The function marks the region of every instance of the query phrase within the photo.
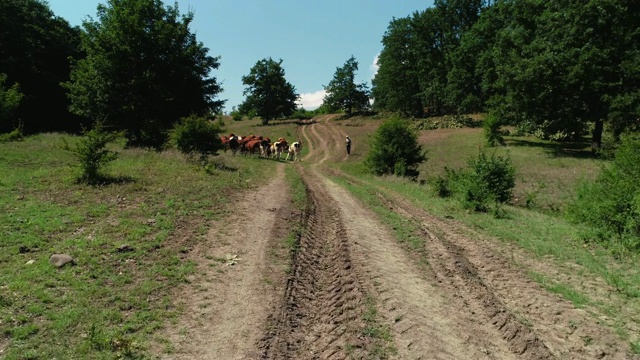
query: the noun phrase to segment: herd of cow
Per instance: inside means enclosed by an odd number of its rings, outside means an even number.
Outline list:
[[[225,152],[229,150],[235,154],[239,152],[245,155],[258,155],[259,157],[270,158],[280,160],[284,153],[288,153],[285,159],[286,162],[290,158],[294,161],[296,160],[301,161],[300,154],[302,147],[302,143],[298,141],[290,144],[282,137],[277,141],[272,143],[270,139],[266,137],[251,135],[243,137],[232,133],[228,136],[224,135],[220,137],[222,142],[223,146]]]

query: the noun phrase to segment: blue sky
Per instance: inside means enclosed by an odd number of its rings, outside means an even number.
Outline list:
[[[320,1],[298,0],[177,0],[180,12],[194,11],[195,17],[190,29],[209,50],[210,56],[220,56],[220,67],[212,73],[222,85],[224,91],[219,95],[219,99],[226,99],[225,113],[244,101],[243,91],[245,87],[241,80],[259,60],[271,57],[275,60],[282,59],[286,80],[292,84],[301,96],[301,103],[307,110],[316,109],[322,102],[323,88],[333,77],[337,67],[341,67],[353,55],[359,64],[356,83],[366,82],[371,87],[370,81],[375,73],[374,60],[382,48],[381,40],[392,18],[405,17],[432,6],[433,1],[417,0],[324,0]],[[95,17],[97,5],[108,0],[48,0],[51,10],[74,25],[80,25],[87,16]],[[163,1],[167,5],[173,5],[173,0]]]

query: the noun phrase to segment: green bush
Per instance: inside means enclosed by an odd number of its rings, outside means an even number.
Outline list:
[[[14,141],[20,141],[24,139],[24,135],[22,130],[22,126],[20,126],[8,133],[2,134],[0,134],[0,143]]]
[[[81,171],[78,181],[93,184],[105,181],[108,178],[102,172],[105,166],[111,162],[117,159],[118,155],[117,153],[106,148],[108,144],[123,136],[122,133],[111,132],[106,130],[101,123],[97,123],[90,131],[83,130],[83,136],[79,142],[75,147],[71,147],[63,137],[65,150],[72,152],[79,161],[79,167]]]
[[[567,215],[571,220],[591,225],[596,231],[596,239],[606,245],[618,245],[628,250],[640,250],[640,181],[640,138],[636,137],[627,136],[623,138],[621,143],[610,166],[603,168],[595,181],[582,183],[577,190],[576,197],[567,207]]]
[[[3,73],[0,73],[0,132],[6,132],[13,133],[12,129],[20,128],[16,125],[17,119],[15,119],[15,112],[19,106],[24,96],[19,90],[19,86],[16,82],[12,86],[8,87],[5,84],[7,80],[7,75]],[[8,139],[3,141],[9,141]]]
[[[501,122],[497,116],[493,114],[489,114],[484,121],[483,125],[485,137],[487,142],[488,146],[493,147],[506,144],[505,143],[501,129]]]
[[[222,130],[218,125],[204,118],[193,115],[182,119],[174,128],[171,133],[171,140],[173,145],[181,152],[188,155],[198,154],[202,162],[206,164],[209,155],[215,155],[218,150],[222,149],[222,143],[219,135]]]
[[[477,211],[487,211],[489,204],[493,202],[498,206],[509,201],[513,196],[513,189],[515,186],[515,168],[512,164],[509,156],[496,156],[494,152],[489,158],[484,151],[481,151],[476,158],[472,157],[468,159],[468,163],[470,170],[466,177],[465,205]]]
[[[515,169],[508,156],[497,156],[493,153],[489,158],[484,151],[480,151],[477,157],[469,157],[468,162],[468,168],[460,170],[455,170],[445,167],[445,175],[437,178],[433,182],[435,193],[441,197],[455,196],[463,202],[464,207],[478,211],[487,212],[492,204],[496,205],[494,210],[498,213],[501,205],[511,200],[513,195],[512,191],[515,186]]]
[[[368,169],[373,173],[377,175],[394,175],[415,178],[419,175],[417,168],[419,164],[427,160],[426,153],[418,143],[417,136],[409,127],[406,121],[398,118],[391,118],[383,123],[373,135],[369,152],[364,162]]]

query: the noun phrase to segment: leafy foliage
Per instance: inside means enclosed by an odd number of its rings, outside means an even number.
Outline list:
[[[417,168],[419,164],[427,160],[426,153],[418,143],[417,136],[409,127],[407,122],[399,118],[391,118],[380,125],[374,134],[371,141],[369,153],[365,159],[365,164],[372,173],[379,175],[392,174],[398,176],[403,176],[415,178],[419,175]]]
[[[107,145],[121,137],[122,133],[111,132],[106,130],[103,124],[97,123],[90,131],[85,130],[83,136],[80,141],[76,146],[72,147],[63,139],[65,144],[64,149],[73,153],[75,157],[79,160],[79,167],[81,171],[78,181],[90,184],[96,184],[104,181],[109,178],[103,173],[103,169],[111,162],[117,159],[118,155],[116,152],[107,149]]]
[[[457,195],[461,200],[464,207],[483,212],[489,211],[490,205],[495,204],[494,210],[498,211],[501,204],[508,202],[512,198],[515,185],[515,168],[512,164],[509,156],[496,156],[494,152],[488,157],[485,151],[481,150],[477,157],[471,157],[467,159],[468,169],[456,170],[445,168],[445,175],[437,178],[432,182],[439,197],[447,197]]]
[[[24,96],[19,90],[19,86],[16,82],[10,87],[5,87],[5,85],[7,78],[6,74],[0,74],[0,133],[6,132],[18,128],[18,125],[15,116],[15,112]]]
[[[0,143],[14,141],[19,141],[24,139],[24,134],[22,128],[22,126],[18,126],[18,127],[8,133],[0,134]]]
[[[189,116],[181,120],[175,127],[171,133],[171,139],[173,144],[183,153],[190,155],[196,153],[200,155],[200,160],[205,162],[209,155],[216,154],[222,147],[222,143],[220,138],[221,128],[215,123],[209,121],[203,117],[193,116]]]
[[[399,112],[404,115],[421,115],[424,106],[420,96],[420,86],[415,65],[418,60],[415,53],[411,51],[414,34],[411,20],[407,18],[401,18],[392,20],[382,39],[383,48],[377,60],[378,70],[375,77],[372,81],[372,96],[374,100],[374,110],[386,110]]]
[[[614,246],[616,242],[628,250],[640,250],[640,185],[638,181],[640,177],[640,138],[631,136],[622,138],[622,144],[616,152],[615,157],[611,166],[603,169],[595,182],[588,182],[579,187],[575,201],[567,206],[567,215],[573,220],[591,225],[596,229],[597,239],[607,245]]]
[[[637,21],[640,16],[640,6],[635,2],[615,0],[529,0],[517,1],[437,0],[433,7],[404,18],[392,20],[382,40],[383,49],[378,60],[379,69],[373,81],[374,107],[378,110],[388,110],[419,117],[426,113],[488,111],[497,115],[506,124],[519,125],[524,123],[535,135],[545,139],[566,140],[580,139],[591,129],[594,150],[599,148],[607,124],[617,137],[627,129],[637,130],[640,106],[640,26]]]
[[[483,124],[484,132],[487,143],[490,147],[494,147],[500,145],[504,145],[505,141],[501,131],[501,121],[497,116],[493,114],[489,114],[485,119]]]
[[[366,110],[369,106],[369,91],[366,83],[356,84],[354,82],[355,75],[358,69],[358,63],[352,55],[351,58],[345,63],[343,67],[337,69],[332,80],[324,88],[326,92],[323,103],[333,112],[345,110],[347,115],[351,115],[354,110],[359,111]]]
[[[118,130],[125,130],[129,145],[161,147],[166,139],[166,134],[180,118],[191,114],[204,115],[218,112],[224,102],[214,99],[222,90],[215,78],[209,76],[210,72],[219,67],[219,57],[208,56],[208,49],[188,30],[194,16],[191,12],[181,16],[177,5],[165,7],[160,0],[110,0],[107,4],[98,6],[97,20],[85,20],[81,46],[88,56],[76,62],[71,73],[71,81],[66,83],[72,103],[71,111],[94,121],[102,121]]]
[[[473,208],[476,211],[488,211],[488,204],[492,202],[498,205],[508,202],[513,196],[512,191],[515,186],[515,168],[512,164],[509,156],[496,156],[494,152],[489,158],[484,151],[480,151],[477,158],[469,158],[468,162],[470,170],[466,178],[465,206]]]
[[[285,74],[282,64],[282,59],[277,62],[270,58],[259,60],[251,69],[249,75],[242,77],[243,84],[247,86],[243,93],[246,97],[245,101],[239,106],[239,112],[246,115],[253,113],[262,118],[262,122],[265,126],[271,120],[279,118],[285,118],[291,115],[296,109],[296,102],[299,96],[295,92],[295,87],[286,81]]]
[[[69,102],[60,83],[69,80],[70,58],[79,58],[83,56],[79,49],[80,37],[80,29],[70,26],[68,22],[52,12],[45,1],[37,0],[2,0],[0,4],[0,72],[6,74],[8,84],[20,84],[20,92],[25,95],[19,106],[14,111],[15,118],[19,118],[27,134],[42,131],[80,131],[80,119],[72,116],[68,111]],[[0,120],[0,131],[9,131],[16,128],[17,124],[7,124]]]

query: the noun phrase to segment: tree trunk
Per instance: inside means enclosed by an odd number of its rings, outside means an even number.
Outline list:
[[[595,153],[595,152],[599,150],[602,144],[603,122],[602,118],[596,121],[595,126],[592,133],[592,136],[591,151]]]

